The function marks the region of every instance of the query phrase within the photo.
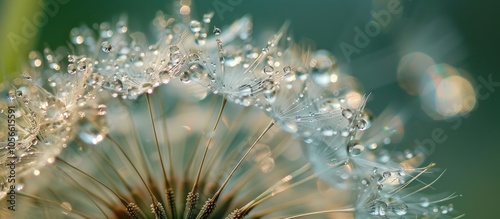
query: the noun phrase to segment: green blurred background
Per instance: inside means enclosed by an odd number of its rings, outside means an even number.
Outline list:
[[[396,75],[399,58],[406,53],[414,51],[434,51],[436,63],[448,63],[469,73],[471,78],[492,76],[493,80],[500,82],[499,52],[500,28],[500,2],[483,0],[478,1],[458,0],[426,1],[402,0],[404,11],[402,15],[393,17],[394,21],[380,34],[372,38],[370,44],[359,53],[351,55],[352,61],[346,67],[372,95],[368,107],[377,115],[388,105],[395,105],[407,112],[404,139],[401,144],[412,145],[415,139],[429,139],[433,129],[442,128],[448,140],[436,145],[436,150],[429,160],[437,162],[441,168],[447,169],[445,176],[435,185],[436,191],[456,191],[464,196],[453,200],[456,209],[466,214],[466,218],[499,218],[495,211],[500,194],[500,119],[499,114],[500,86],[495,89],[487,99],[479,101],[474,111],[462,119],[459,128],[453,128],[454,123],[433,120],[422,111],[417,98],[409,95],[398,85]],[[84,1],[70,0],[60,0],[58,12],[48,17],[46,24],[41,25],[33,37],[23,35],[23,18],[31,20],[34,14],[41,9],[42,0],[1,0],[0,5],[0,63],[2,75],[15,73],[26,60],[28,52],[34,48],[41,50],[44,46],[55,47],[68,44],[70,28],[84,24],[116,20],[123,13],[128,14],[131,30],[146,30],[157,10],[171,12],[171,1],[151,0],[142,1],[124,0],[88,0]],[[317,49],[325,49],[333,52],[341,63],[346,63],[339,46],[341,42],[353,43],[353,27],[363,27],[371,18],[370,12],[385,8],[388,0],[317,0],[313,1],[297,0],[227,0],[205,1],[193,1],[195,14],[199,17],[205,12],[216,10],[214,6],[223,4],[231,7],[213,20],[215,25],[222,26],[248,13],[253,17],[256,33],[267,28],[277,29],[286,20],[292,21],[292,33],[298,41],[313,40]],[[25,36],[15,47],[8,35]],[[237,3],[233,7],[230,2]]]

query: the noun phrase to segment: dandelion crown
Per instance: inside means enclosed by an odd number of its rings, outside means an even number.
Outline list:
[[[90,27],[82,26],[70,30],[70,46],[53,50],[34,51],[29,54],[30,64],[19,77],[2,85],[0,141],[0,179],[2,184],[0,217],[5,218],[339,218],[462,218],[449,202],[456,194],[426,194],[426,190],[444,174],[436,171],[434,163],[423,164],[428,152],[420,147],[399,151],[386,148],[389,141],[399,130],[392,116],[384,114],[375,118],[366,108],[369,95],[364,93],[355,78],[342,72],[334,56],[323,50],[315,51],[295,43],[288,32],[287,22],[263,44],[253,37],[251,19],[243,16],[224,29],[210,25],[214,13],[205,13],[201,19],[192,18],[185,4],[172,15],[158,12],[152,23],[152,34],[131,31],[124,16],[115,23],[105,22]]]

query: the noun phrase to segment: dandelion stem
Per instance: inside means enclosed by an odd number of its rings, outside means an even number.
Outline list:
[[[94,177],[76,167],[63,160],[60,158],[56,157],[56,160],[79,172],[89,178],[101,185],[105,188],[111,192],[118,198],[119,198],[124,206],[126,206],[128,202],[127,201],[127,200],[119,195],[112,189],[108,186]]]
[[[106,218],[108,218],[106,214],[100,206],[98,205],[94,199],[96,199],[99,197],[94,194],[91,194],[89,193],[90,191],[86,189],[72,177],[61,168],[55,165],[53,167],[63,173],[71,182],[82,190],[86,196],[88,196],[91,201],[99,210]],[[109,208],[109,205],[108,206]]]
[[[152,105],[150,99],[150,94],[146,94],[146,98],[148,106],[149,113],[152,126],[155,139],[156,147],[158,152],[159,160],[160,158],[161,169],[163,174],[166,190],[171,190],[172,188],[169,182],[166,172],[162,154],[161,152],[160,145],[158,140],[157,131],[154,120],[153,113]],[[167,200],[169,203],[170,209],[172,213],[172,217],[175,219],[176,217],[175,202],[173,202],[174,198],[172,197],[168,197],[172,194],[170,192],[166,192]]]
[[[192,189],[188,194],[187,205],[186,203],[187,210],[185,213],[185,218],[190,218],[192,214],[197,201],[197,198],[190,198],[193,197],[197,197],[196,192],[200,177],[209,147],[212,140],[214,136],[215,131],[218,125],[222,115],[224,108],[226,104],[227,100],[225,97],[223,97],[220,109],[217,118],[210,134],[210,136],[206,145],[205,148],[202,158]]]
[[[260,135],[248,149],[241,159],[238,162],[221,185],[217,191],[213,196],[205,205],[200,212],[197,218],[199,219],[203,218],[207,218],[211,213],[215,207],[217,201],[222,191],[229,181],[230,179],[237,169],[248,155],[249,155],[251,151],[259,141],[270,129],[275,123],[273,119],[270,123],[263,131]],[[212,207],[207,207],[208,205]]]
[[[127,155],[115,140],[110,136],[108,136],[107,139],[112,142],[112,143],[124,156],[131,165],[136,173],[137,174],[144,185],[150,196],[153,204],[157,205],[157,202],[151,190],[148,186],[146,182],[137,169],[133,163]]]

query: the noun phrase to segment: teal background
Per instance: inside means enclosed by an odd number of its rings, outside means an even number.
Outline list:
[[[496,210],[500,196],[500,120],[499,113],[500,87],[496,88],[489,98],[478,102],[478,107],[463,120],[461,126],[455,130],[449,122],[432,120],[420,108],[416,98],[406,94],[397,84],[396,71],[399,57],[395,51],[395,43],[401,35],[418,33],[418,29],[437,20],[446,19],[453,27],[462,40],[458,47],[445,52],[438,58],[439,62],[449,63],[470,73],[472,78],[480,76],[486,78],[491,74],[494,81],[500,81],[499,53],[500,25],[500,1],[486,1],[451,0],[433,1],[403,0],[404,14],[388,32],[374,37],[369,45],[358,55],[352,55],[353,60],[348,66],[368,92],[373,94],[368,106],[377,116],[387,105],[395,104],[411,113],[405,124],[405,139],[402,144],[411,145],[415,139],[429,138],[433,129],[442,127],[447,137],[446,142],[437,145],[435,152],[429,159],[448,171],[435,186],[436,191],[456,191],[464,196],[453,200],[456,209],[466,214],[466,218],[498,218]],[[339,62],[345,62],[341,55],[338,45],[342,42],[353,42],[353,27],[358,26],[363,27],[370,18],[370,12],[377,1],[359,0],[317,0],[313,1],[297,0],[243,0],[241,4],[236,5],[233,11],[225,12],[223,21],[216,14],[213,24],[222,26],[246,14],[252,15],[256,32],[264,28],[278,29],[285,20],[292,21],[292,32],[297,40],[313,40],[317,48],[329,50],[338,56]],[[132,30],[144,30],[159,9],[170,13],[171,1],[149,0],[144,1],[118,0],[73,0],[61,7],[59,13],[50,19],[47,25],[40,29],[36,41],[39,50],[48,45],[53,48],[68,43],[70,28],[83,24],[114,20],[122,13],[128,14]],[[199,1],[194,1],[198,17],[204,12],[214,10],[212,1]],[[437,40],[447,32],[438,30],[430,33],[430,39]],[[8,54],[26,58],[28,54]],[[13,21],[4,19],[0,24]],[[1,8],[8,0],[2,0]],[[0,38],[8,33],[2,32]],[[218,0],[223,3],[229,0]]]

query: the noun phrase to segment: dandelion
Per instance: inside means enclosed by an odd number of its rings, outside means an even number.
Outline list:
[[[398,127],[388,130],[380,127],[391,127],[392,117],[374,118],[366,108],[369,100],[353,77],[342,73],[334,56],[325,51],[314,51],[298,45],[287,35],[287,23],[261,48],[252,38],[251,22],[247,16],[235,22],[226,31],[210,25],[213,13],[204,14],[202,22],[195,20],[184,9],[182,18],[158,13],[153,22],[155,42],[149,43],[141,32],[131,33],[124,16],[115,24],[104,22],[91,28],[83,26],[73,29],[70,34],[72,45],[54,52],[45,49],[42,69],[40,54],[33,52],[31,74],[25,74],[23,83],[13,80],[13,90],[7,91],[7,102],[1,104],[17,106],[18,152],[24,161],[27,153],[33,157],[35,172],[22,178],[26,183],[18,193],[17,201],[23,211],[0,211],[1,216],[21,218],[38,217],[63,218],[290,218],[449,218],[457,212],[447,203],[455,194],[436,198],[423,194],[442,174],[428,184],[420,180],[435,164],[420,167],[427,154],[419,149],[400,152],[388,151],[384,146]],[[48,150],[35,143],[42,140]]]
[[[9,175],[15,175],[20,176],[33,171],[48,163],[52,163],[54,159],[76,135],[84,136],[98,132],[105,136],[106,130],[100,128],[102,121],[99,114],[100,108],[104,107],[97,104],[94,93],[87,90],[86,81],[92,70],[91,64],[84,59],[75,61],[75,71],[78,75],[64,73],[61,68],[60,57],[47,48],[43,56],[37,52],[30,52],[32,69],[26,70],[21,77],[5,85],[6,89],[1,93],[8,98],[0,103],[1,108],[0,119],[4,125],[9,120],[13,127],[11,128],[6,125],[1,127],[0,141],[1,155],[0,179],[4,187]],[[11,174],[11,168],[5,164],[16,162],[16,174]],[[8,134],[11,130],[15,135],[12,140]],[[44,74],[50,75],[47,79]],[[94,144],[99,142],[94,139]],[[4,191],[0,196],[5,196]]]

